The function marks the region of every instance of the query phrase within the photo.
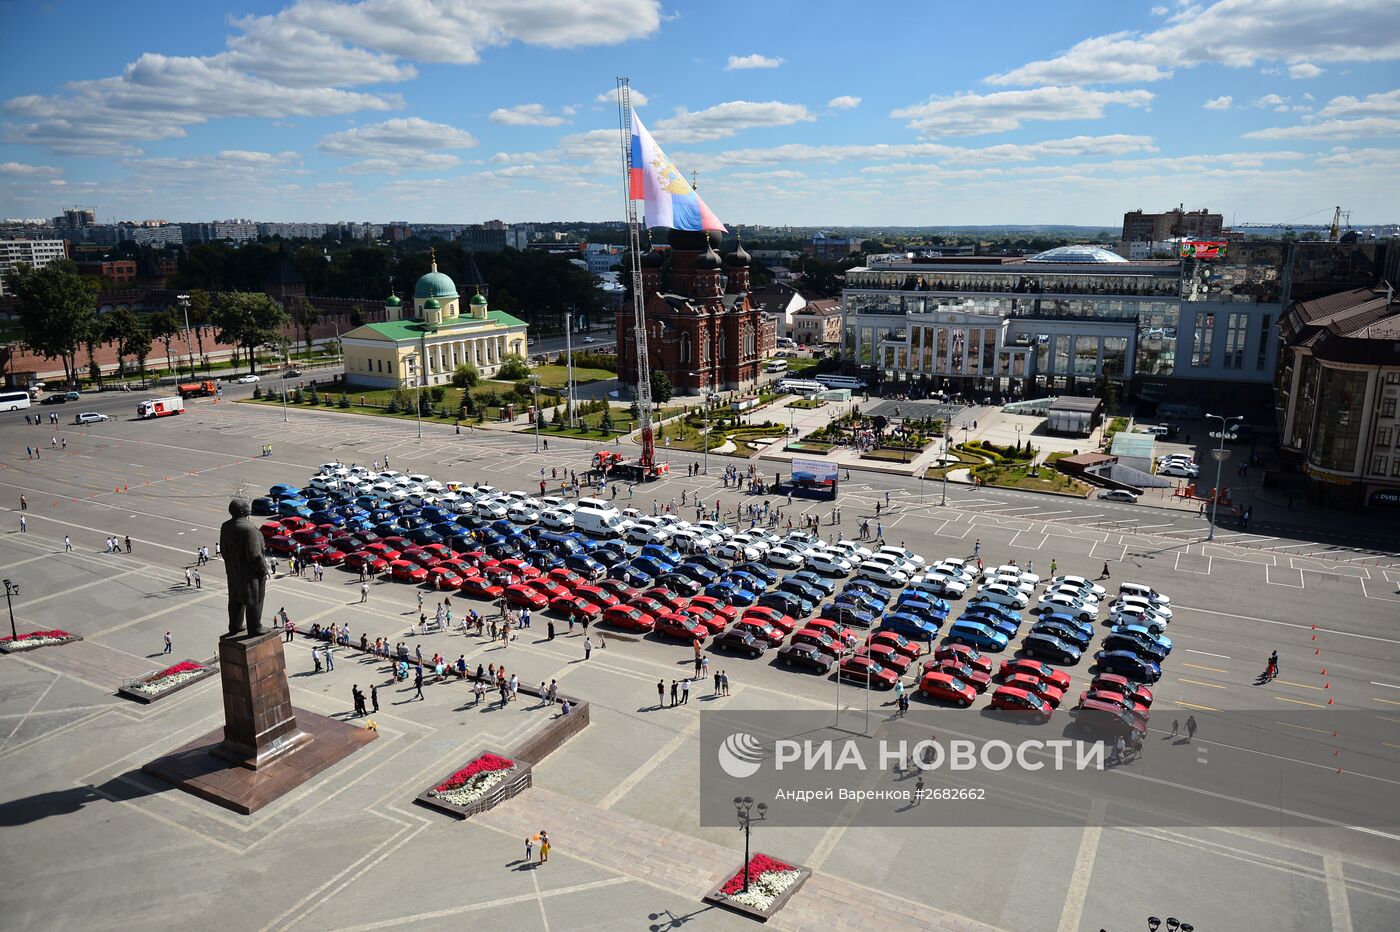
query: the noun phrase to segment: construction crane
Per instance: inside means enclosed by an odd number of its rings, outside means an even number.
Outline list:
[[[1341,206],[1336,206],[1334,210],[1334,215],[1329,228],[1329,242],[1338,242],[1340,235],[1340,227],[1342,211]]]
[[[616,80],[620,122],[620,141],[623,158],[624,176],[624,188],[629,244],[628,248],[634,323],[634,349],[637,365],[636,400],[642,449],[638,464],[643,478],[655,468],[655,447],[652,423],[652,399],[645,318],[645,297],[643,291],[640,261],[640,234],[636,203],[631,193],[631,170],[632,166],[630,85],[629,78],[619,76]]]

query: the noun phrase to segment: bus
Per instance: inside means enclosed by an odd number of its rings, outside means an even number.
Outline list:
[[[816,381],[829,388],[858,390],[867,387],[865,382],[852,376],[829,374],[822,374],[815,377]]]
[[[6,390],[0,392],[0,411],[16,411],[29,408],[31,404],[31,398],[29,392],[25,390]]]
[[[784,378],[779,382],[778,386],[781,391],[802,395],[813,395],[826,389],[822,382],[790,378]]]
[[[783,359],[772,359],[764,363],[764,371],[771,373],[784,372],[787,368],[787,362]]]

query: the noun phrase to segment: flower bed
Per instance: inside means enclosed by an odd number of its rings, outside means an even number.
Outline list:
[[[149,703],[179,690],[211,675],[215,672],[214,667],[194,661],[187,660],[124,684],[118,691],[121,695],[143,702]]]
[[[417,801],[432,808],[463,818],[487,809],[517,794],[532,784],[529,765],[494,753],[484,753],[418,797]]]
[[[794,895],[811,872],[807,868],[788,864],[759,852],[751,858],[746,866],[741,868],[723,884],[706,897],[705,901],[726,907],[764,921],[770,918]],[[748,877],[748,892],[744,891],[746,872]]]
[[[36,631],[18,635],[18,637],[6,636],[0,639],[0,652],[13,653],[36,649],[42,647],[67,643],[78,640],[82,640],[81,636],[61,630],[52,630]]]

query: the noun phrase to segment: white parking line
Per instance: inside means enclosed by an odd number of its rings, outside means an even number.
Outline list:
[[[1255,621],[1280,626],[1303,630],[1313,630],[1313,625],[1288,622],[1265,618],[1183,605],[1174,605],[1174,609],[1181,609],[1249,621]],[[1400,639],[1396,639],[1325,628],[1317,627],[1318,632],[1392,644],[1400,645]]]
[[[1371,681],[1371,685],[1375,685],[1400,690],[1400,686],[1376,681]]]
[[[1192,649],[1185,649],[1191,653],[1215,657],[1223,659],[1233,659],[1229,656],[1220,654]]]

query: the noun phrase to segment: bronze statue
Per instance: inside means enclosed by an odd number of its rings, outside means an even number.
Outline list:
[[[219,542],[228,582],[229,635],[237,635],[246,628],[249,636],[264,634],[261,619],[266,584],[267,568],[263,553],[263,539],[259,530],[249,519],[251,509],[248,501],[242,498],[233,498],[228,505],[231,519],[221,524]]]

